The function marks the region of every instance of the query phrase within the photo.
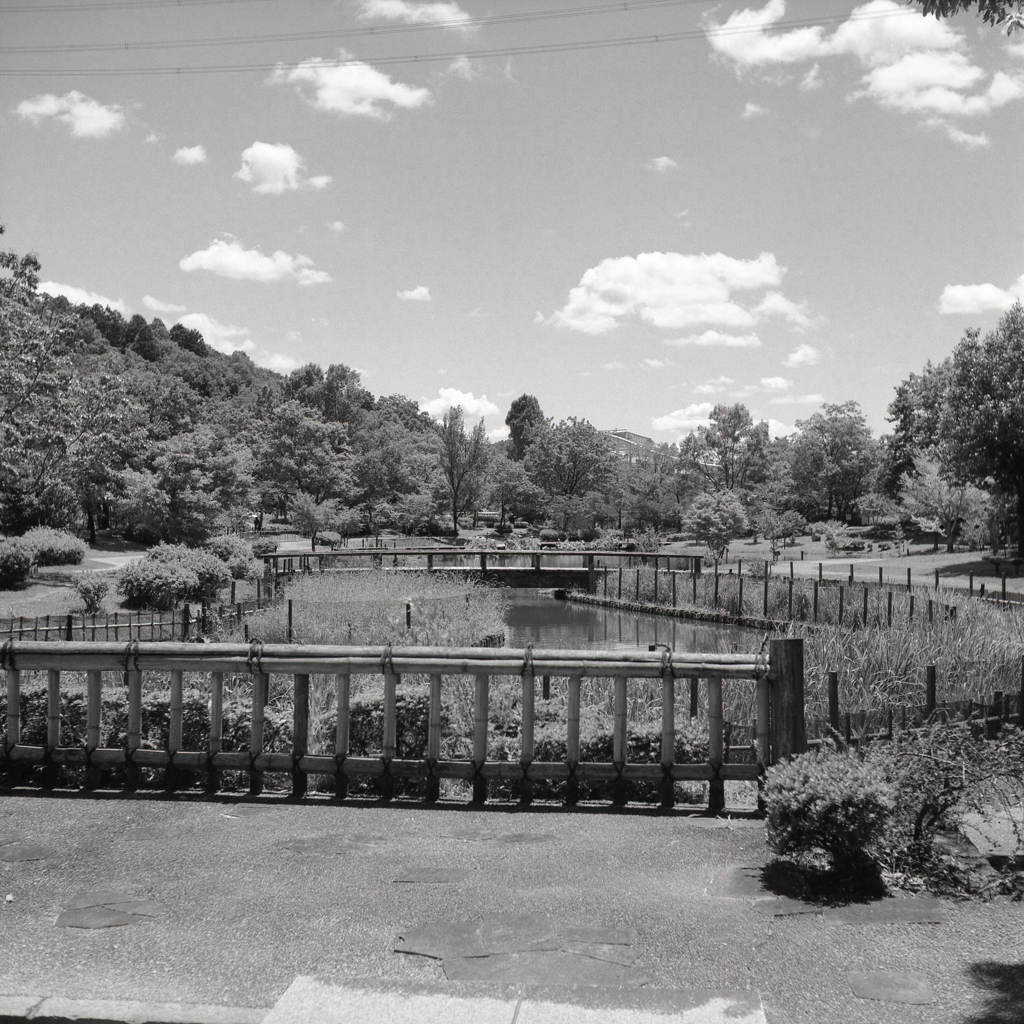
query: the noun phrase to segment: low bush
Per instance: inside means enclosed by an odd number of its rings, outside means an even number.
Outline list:
[[[22,583],[27,579],[33,563],[32,551],[19,539],[0,539],[0,589],[12,589]]]
[[[155,562],[143,559],[127,566],[119,573],[117,588],[125,606],[131,609],[170,610],[183,601],[195,599],[203,593],[197,573],[182,564]]]
[[[539,533],[539,540],[548,542],[563,539],[564,534],[557,530],[549,528],[542,528]]]
[[[79,576],[75,581],[75,589],[83,603],[84,611],[89,614],[94,614],[100,611],[104,599],[109,591],[110,584],[109,579],[95,573],[86,573]]]
[[[278,548],[278,542],[269,537],[261,536],[254,539],[250,545],[254,556],[259,557],[275,553]]]
[[[84,541],[67,531],[44,527],[35,527],[26,532],[22,538],[23,543],[30,549],[35,565],[42,566],[76,565],[82,563],[88,548]]]
[[[767,819],[767,840],[772,850],[779,855],[805,859],[825,854],[837,878],[852,878],[876,866],[885,830],[895,810],[895,792],[881,767],[849,753],[811,752],[770,768],[767,772],[763,795]]]
[[[239,580],[252,578],[254,555],[253,545],[237,535],[220,535],[207,542],[206,549],[226,565],[231,579]]]
[[[160,544],[146,552],[145,561],[158,564],[171,564],[181,566],[194,573],[199,581],[199,590],[191,596],[198,600],[204,596],[213,596],[217,591],[228,583],[231,577],[225,564],[222,560],[210,552],[178,544]]]

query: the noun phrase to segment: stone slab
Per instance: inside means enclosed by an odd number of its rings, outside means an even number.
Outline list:
[[[518,952],[471,959],[455,958],[443,960],[444,975],[451,981],[558,986],[582,986],[637,987],[648,982],[645,977],[633,974],[628,967],[562,951]]]
[[[49,856],[49,852],[45,847],[32,843],[15,841],[0,845],[0,861],[8,863],[28,862],[42,860]]]
[[[80,1000],[52,997],[39,1002],[30,1019],[36,1024],[157,1024],[262,1024],[268,1009],[202,1004],[158,1003],[106,1000]]]
[[[63,909],[71,910],[102,906],[131,901],[133,898],[120,892],[112,890],[96,890],[78,894],[66,902]]]
[[[426,956],[437,959],[487,957],[488,951],[481,939],[481,921],[469,922],[436,922],[403,931],[396,939],[393,947],[394,951]]]
[[[613,945],[631,945],[637,940],[637,933],[635,929],[600,926],[589,926],[567,925],[559,924],[558,929],[559,936],[566,942],[595,943]]]
[[[111,910],[105,907],[98,906],[65,910],[57,918],[55,926],[59,928],[98,929],[127,926],[137,924],[147,919],[143,916]]]
[[[939,901],[926,898],[882,899],[872,904],[855,904],[844,907],[825,909],[824,916],[826,921],[835,924],[867,925],[874,924],[945,924],[949,919]]]
[[[593,958],[598,960],[630,967],[641,954],[641,952],[629,946],[609,944],[567,942],[561,947],[563,951]]]
[[[878,971],[851,971],[846,975],[855,996],[864,999],[907,1004],[928,1004],[934,1001],[934,993],[930,982],[926,975],[916,972]]]
[[[556,933],[553,922],[549,915],[542,913],[526,914],[494,914],[485,916],[481,922],[480,938],[485,949],[491,954],[497,954],[551,950],[558,950],[563,942]]]
[[[524,993],[515,1024],[767,1024],[759,993],[749,990],[672,989],[632,990],[576,989],[549,993]]]
[[[757,912],[768,916],[779,917],[784,917],[814,914],[822,914],[825,908],[786,897],[775,899],[757,901],[754,908]]]

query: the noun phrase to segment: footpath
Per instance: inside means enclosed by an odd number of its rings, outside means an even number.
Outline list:
[[[775,896],[763,888],[760,869],[768,860],[761,822],[748,817],[712,818],[682,812],[442,807],[230,801],[144,796],[28,795],[17,792],[0,796],[0,1023],[30,1020],[149,1024],[491,1024],[918,1024],[1007,1024],[1024,1020],[1024,905],[1001,898],[986,904],[903,896],[868,905],[822,908]]]

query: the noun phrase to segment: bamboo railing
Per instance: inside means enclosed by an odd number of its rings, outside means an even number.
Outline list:
[[[710,810],[723,809],[725,780],[758,780],[767,765],[804,749],[802,639],[771,640],[769,659],[747,654],[485,648],[406,648],[168,643],[8,642],[0,648],[0,667],[6,670],[7,721],[0,756],[0,770],[17,782],[29,765],[85,766],[126,766],[132,787],[141,767],[167,769],[172,790],[178,770],[207,771],[207,790],[215,789],[218,771],[248,771],[251,794],[261,793],[266,772],[290,773],[294,798],[305,795],[309,774],[334,776],[336,796],[345,797],[350,778],[381,778],[385,798],[393,794],[395,778],[421,779],[427,801],[438,800],[441,778],[471,781],[474,802],[485,802],[490,780],[522,782],[522,801],[530,802],[534,780],[566,781],[566,803],[575,803],[579,781],[612,783],[615,803],[626,803],[629,782],[661,783],[662,806],[673,804],[673,782],[684,780],[708,781]],[[631,679],[661,679],[662,716],[660,764],[628,763],[627,691]],[[495,676],[518,677],[522,690],[522,758],[518,762],[488,760],[490,680]],[[614,716],[612,763],[580,761],[580,691],[583,678],[612,679]],[[707,691],[709,758],[704,764],[675,764],[675,691],[677,679],[703,680]],[[537,676],[568,678],[565,761],[547,762],[535,760],[534,701]],[[726,679],[747,681],[756,689],[756,765],[725,762],[722,684]],[[441,758],[442,688],[451,676],[471,676],[475,682],[472,755],[467,761]],[[379,676],[383,683],[383,723],[379,757],[349,755],[351,678],[362,675]],[[429,720],[426,758],[397,758],[398,683],[406,673],[429,677]],[[308,751],[310,676],[315,674],[333,677],[337,708],[335,751],[329,755]],[[225,675],[252,678],[250,743],[248,751],[222,751]],[[206,750],[182,750],[184,672],[209,676],[211,726]],[[167,749],[142,749],[143,678],[149,671],[171,675]],[[291,676],[293,695],[293,750],[271,753],[264,749],[265,716],[271,676]],[[86,733],[84,746],[60,746],[60,692],[62,672],[86,673]],[[47,672],[47,736],[45,746],[21,743],[20,694],[24,673]],[[128,723],[124,748],[101,748],[101,693],[106,673],[127,683]]]

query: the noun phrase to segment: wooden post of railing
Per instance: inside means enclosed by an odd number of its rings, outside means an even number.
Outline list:
[[[65,635],[65,640],[69,642],[73,640],[73,617],[71,613],[68,613],[66,618]],[[84,616],[83,618],[83,640],[84,638]]]
[[[20,671],[13,668],[7,668],[6,673],[7,712],[4,742],[5,753],[8,757],[5,762],[6,785],[14,785],[18,780],[18,772],[15,764],[9,758],[10,749],[20,743]]]
[[[48,672],[47,685],[47,726],[46,747],[49,754],[60,745],[60,719],[61,715],[60,698],[60,671],[51,668]],[[57,783],[59,772],[58,766],[48,763],[43,775],[43,785],[47,788],[51,788]]]
[[[487,780],[480,774],[487,758],[489,703],[489,676],[485,674],[476,674],[473,755],[474,776],[472,786],[472,803],[481,804],[486,803],[487,793]]]
[[[813,589],[813,620],[816,624],[818,620],[819,598],[819,582],[814,580]]]
[[[793,615],[793,600],[794,580],[792,576],[788,579],[787,618],[792,619]],[[792,566],[792,562],[789,564]]]
[[[640,567],[637,567],[635,571],[635,601],[640,602],[640,593],[641,571]]]
[[[541,554],[539,551],[532,554],[533,571],[538,574],[541,572]]]
[[[623,571],[622,567],[621,562],[618,568],[618,583],[617,596],[621,601],[622,595],[622,591]]]
[[[765,564],[765,572],[763,594],[763,616],[767,619],[769,604],[769,578],[770,564],[766,559]]]
[[[614,806],[624,806],[628,800],[627,785],[621,775],[627,759],[627,676],[615,676],[613,684],[613,760],[618,776],[612,787],[612,801]]]
[[[427,573],[434,571],[434,557],[432,553],[428,553],[426,557],[427,563]]]
[[[868,623],[869,607],[869,586],[865,582],[863,594],[863,623],[866,629]]]
[[[208,793],[215,793],[219,790],[221,781],[221,772],[212,766],[212,758],[223,749],[223,708],[224,676],[223,672],[212,672],[211,677],[210,730],[208,745],[208,767],[206,775],[205,788]]]
[[[906,571],[907,573],[907,584],[906,584],[908,591],[911,589],[912,584],[911,579],[912,581],[912,570],[909,566]]]
[[[670,667],[662,674],[662,722],[660,759],[664,775],[662,782],[661,806],[666,809],[674,807],[675,802],[674,784],[671,774],[675,753],[675,721],[674,717],[675,697],[674,679]]]
[[[263,772],[255,767],[255,760],[263,751],[265,716],[265,707],[269,692],[269,674],[258,671],[252,673],[252,704],[250,746],[250,795],[257,796],[263,792]]]
[[[86,743],[86,764],[85,787],[88,791],[99,787],[101,779],[100,768],[91,763],[92,753],[100,746],[101,736],[102,677],[102,671],[89,670],[87,674]]]
[[[925,717],[928,718],[936,711],[936,665],[927,665],[925,672]]]
[[[691,720],[697,717],[699,710],[699,680],[696,676],[689,679],[689,716]]]
[[[593,554],[586,555],[586,565],[588,574],[587,581],[587,592],[591,594],[596,593],[595,559]]]
[[[806,751],[806,735],[804,711],[804,662],[803,640],[799,638],[770,640],[770,664],[772,680],[771,697],[772,763]]]
[[[482,575],[486,574],[488,566],[487,565],[487,554],[485,551],[481,551],[479,558],[479,563],[480,571]]]
[[[439,799],[440,791],[439,779],[434,775],[434,769],[440,757],[441,747],[441,706],[442,674],[436,673],[430,675],[427,747],[427,759],[428,775],[425,788],[425,798],[427,802],[435,802]]]
[[[305,795],[307,788],[307,775],[299,765],[300,759],[308,753],[310,675],[305,673],[295,673],[294,678],[293,726],[293,766],[291,774],[291,799],[300,799]]]
[[[913,621],[915,602],[915,596],[910,592],[908,599],[908,623]]]
[[[523,778],[520,791],[520,803],[527,805],[533,801],[533,780],[526,778],[526,773],[534,758],[535,749],[534,732],[535,679],[531,663],[525,666],[521,676],[522,697],[521,712],[521,725],[522,747],[520,762],[523,769]]]
[[[173,792],[180,787],[180,773],[174,766],[174,755],[182,748],[183,734],[183,673],[179,670],[171,670],[170,675],[170,692],[168,745],[169,763],[165,773],[165,787],[168,792]]]
[[[743,600],[744,579],[741,574],[738,578],[738,613],[741,617],[744,613]]]
[[[841,627],[843,623],[844,609],[844,588],[841,584],[838,589],[838,623]]]
[[[834,671],[828,671],[828,705],[829,725],[834,731],[838,732],[839,728],[839,707],[838,684],[838,672]]]
[[[381,782],[381,799],[387,801],[391,800],[395,793],[395,779],[390,770],[390,764],[397,756],[397,689],[399,677],[388,664],[384,672],[384,696],[382,758],[384,766],[384,772]]]
[[[891,589],[887,592],[887,626],[892,627],[893,609],[893,593]]]
[[[722,702],[722,681],[720,677],[707,678],[708,700],[709,755],[709,764],[713,773],[709,783],[709,796],[708,807],[711,812],[721,811],[725,805],[724,782],[720,776],[724,755],[723,711]]]
[[[127,787],[131,792],[137,789],[141,780],[141,772],[134,762],[134,755],[141,748],[142,732],[142,672],[135,669],[127,671],[128,707],[128,718],[126,740],[126,767]]]
[[[655,554],[654,559],[653,586],[653,603],[658,604],[659,592],[658,559]]]
[[[698,600],[697,587],[698,574],[695,572],[691,572],[692,588],[692,602],[695,606]]]
[[[764,771],[771,762],[770,749],[771,738],[770,727],[770,684],[768,674],[758,675],[756,683],[756,702],[757,706],[756,731],[756,736],[758,763],[763,775]]]
[[[335,676],[336,692],[336,720],[335,761],[337,768],[335,776],[335,799],[340,800],[348,795],[348,779],[344,769],[344,762],[348,755],[350,746],[350,675],[338,672]]]
[[[565,793],[565,803],[571,807],[579,801],[579,783],[575,773],[580,757],[580,707],[581,675],[569,675],[568,680],[567,707],[567,730],[566,759],[569,770]]]

